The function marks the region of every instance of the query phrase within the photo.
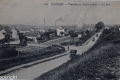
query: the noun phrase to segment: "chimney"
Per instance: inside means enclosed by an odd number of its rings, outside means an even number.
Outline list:
[[[55,22],[55,27],[56,25],[56,20]]]
[[[44,19],[44,28],[45,26],[45,17]]]

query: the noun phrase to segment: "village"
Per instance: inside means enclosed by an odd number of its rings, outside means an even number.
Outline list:
[[[83,28],[79,29],[78,29],[76,25],[68,26],[62,26],[58,27],[58,26],[55,28],[47,28],[41,27],[43,28],[37,27],[22,27],[18,26],[17,28],[17,26],[13,28],[14,27],[6,26],[5,27],[1,25],[0,28],[1,26],[0,34],[0,38],[1,42],[0,42],[2,45],[2,41],[4,38],[5,42],[4,40],[3,43],[6,42],[8,42],[10,44],[18,44],[20,43],[22,45],[28,45],[26,44],[22,44],[26,41],[28,44],[33,43],[39,43],[47,41],[53,39],[59,38],[61,37],[73,35],[74,34],[70,34],[74,32],[75,35],[76,33],[76,36],[74,36],[79,38],[82,37],[82,36],[87,34],[87,32],[95,31],[94,24],[93,27],[89,27],[89,25],[85,25]],[[107,29],[109,29],[109,27],[104,27]],[[117,26],[118,30],[120,30],[119,26],[118,28]],[[86,26],[88,27],[85,27]]]
[[[33,28],[29,27],[31,28],[27,27],[17,27],[13,28],[8,26],[3,27],[5,26],[2,26],[0,32],[0,36],[1,44],[3,44],[7,42],[7,43],[12,44],[20,44],[24,46],[27,46],[27,44],[34,43],[41,43],[49,40],[58,38],[66,36],[69,36],[70,34],[70,32],[74,31],[75,34],[76,32],[76,36],[80,38],[80,37],[85,33],[81,31],[80,33],[80,29],[79,31],[76,26],[61,26],[55,29],[54,28],[52,29],[53,28],[46,29],[38,27],[31,27]],[[89,28],[88,29],[88,30],[92,31],[95,29]]]

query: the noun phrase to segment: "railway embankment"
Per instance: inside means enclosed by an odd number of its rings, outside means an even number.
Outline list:
[[[1,63],[0,67],[0,71],[4,71],[6,69],[16,66],[23,64],[24,64],[35,61],[41,59],[47,58],[52,56],[60,54],[64,52],[65,52],[65,48],[57,45],[52,45],[54,46],[51,46],[41,49],[38,51],[34,51],[27,53],[19,53],[19,56],[15,54],[18,54],[17,51],[16,51],[12,49],[5,49],[3,53],[4,53],[3,55],[1,50],[1,54],[2,58],[4,57],[5,58],[0,60],[0,65]],[[13,54],[15,55],[12,55]]]

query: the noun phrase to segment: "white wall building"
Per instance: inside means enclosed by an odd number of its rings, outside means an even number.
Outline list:
[[[32,32],[27,32],[23,35],[25,36],[29,39],[33,40],[33,42],[37,43],[37,37],[38,37],[42,36],[38,33]]]
[[[109,29],[109,27],[105,27],[105,29]]]
[[[64,32],[65,34],[65,29],[63,27],[59,27],[57,30],[57,35],[60,36],[64,36],[65,35]],[[60,33],[63,32],[63,34]]]
[[[12,38],[14,39],[18,39],[17,31],[14,27],[11,31],[12,33]]]

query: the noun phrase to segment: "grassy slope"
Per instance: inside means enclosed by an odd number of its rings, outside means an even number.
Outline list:
[[[119,71],[120,65],[120,45],[118,44],[116,44],[104,42],[105,43],[97,48],[92,48],[94,49],[90,50],[82,55],[78,56],[77,56],[76,60],[69,61],[66,63],[65,63],[57,68],[46,73],[45,73],[39,77],[35,79],[38,80],[75,80],[79,79],[86,80],[96,80],[98,78],[101,80],[109,80],[114,79],[112,80],[120,79],[120,69]],[[96,43],[100,45],[102,43],[100,42],[104,40],[103,38]],[[95,46],[93,47],[95,47],[99,46],[97,45]]]
[[[35,80],[75,80],[79,79],[86,80],[93,80],[97,78],[99,78],[103,80],[105,80],[116,79],[117,77],[117,73],[120,71],[116,72],[114,72],[118,70],[120,66],[119,62],[120,64],[120,55],[119,51],[120,47],[119,45],[109,44],[102,46],[99,48],[95,50],[88,53],[82,54],[84,55],[79,56],[79,58],[73,61],[69,61],[66,63],[53,70],[49,71],[49,72],[42,75]]]

